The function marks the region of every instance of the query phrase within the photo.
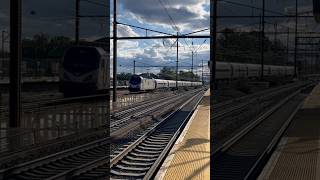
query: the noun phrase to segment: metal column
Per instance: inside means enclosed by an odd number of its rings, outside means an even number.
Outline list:
[[[297,75],[297,42],[298,44],[297,40],[298,41],[297,37],[298,27],[298,0],[296,0],[296,7],[295,12],[296,10],[295,17],[295,42],[294,57],[294,76],[296,79]]]
[[[179,36],[178,38],[179,35],[177,31],[177,38],[176,42],[177,40],[176,54],[176,89],[178,89],[178,68],[179,54]]]
[[[263,80],[264,76],[264,42],[265,26],[265,0],[263,0],[262,15],[262,22],[261,26],[262,24],[261,40],[261,75],[260,79]]]
[[[75,22],[75,40],[76,46],[79,46],[79,30],[80,20],[79,22],[80,14],[80,0],[76,0],[76,7]]]
[[[211,0],[210,3],[210,61],[209,59],[210,67],[210,75],[211,73],[210,80],[210,86],[211,90],[215,89],[216,87],[216,83],[215,79],[216,75],[216,66],[217,48],[217,43],[216,45],[217,39],[217,0]]]
[[[20,103],[21,95],[21,70],[22,48],[21,43],[22,45],[21,38],[21,0],[11,0],[10,3],[10,106],[9,104],[10,110],[10,121],[9,126],[12,128],[20,127],[21,123],[21,101]]]
[[[113,42],[113,102],[116,102],[117,100],[117,0],[114,0],[113,3],[114,7],[113,8]]]
[[[134,59],[133,68],[133,73],[134,75],[136,71],[135,67],[136,69],[136,61]]]

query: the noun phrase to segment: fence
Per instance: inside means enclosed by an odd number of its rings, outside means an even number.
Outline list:
[[[52,101],[45,103],[35,103],[23,106],[21,128],[8,128],[8,109],[4,108],[0,109],[0,135],[0,152],[15,149],[29,145],[35,144],[62,137],[68,135],[81,132],[84,130],[101,127],[107,124],[108,120],[108,110],[109,104],[104,97],[98,98],[96,97],[92,99],[82,99],[78,98],[73,100]]]

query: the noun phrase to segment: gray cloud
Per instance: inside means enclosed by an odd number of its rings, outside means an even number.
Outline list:
[[[168,0],[134,0],[136,1],[128,0],[121,1],[121,2],[125,10],[128,10],[132,17],[142,22],[146,22],[152,24],[162,25],[168,27],[174,26],[176,25],[183,30],[190,29],[194,30],[210,26],[209,25],[209,12],[205,11],[204,4],[209,1],[203,0],[174,0],[176,1]],[[170,19],[169,14],[172,18],[172,20]],[[167,10],[166,12],[165,7]]]

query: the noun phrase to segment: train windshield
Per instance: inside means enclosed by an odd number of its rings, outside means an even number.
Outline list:
[[[133,76],[132,76],[129,82],[130,84],[135,85],[142,83],[141,82],[141,77],[136,75],[135,75]]]
[[[70,48],[66,53],[64,57],[63,65],[64,69],[68,70],[68,71],[78,75],[86,73],[96,69],[99,67],[99,55],[96,49],[95,48],[85,47],[73,47],[75,48]]]

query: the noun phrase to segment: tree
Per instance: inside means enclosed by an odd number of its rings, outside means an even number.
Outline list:
[[[117,74],[117,79],[120,81],[129,81],[132,75],[131,73],[127,73],[121,72],[123,73]]]
[[[158,75],[160,79],[173,80],[175,80],[175,70],[171,69],[173,68],[167,67],[163,67],[160,71],[160,73]]]
[[[200,81],[200,77],[199,76],[195,74],[190,71],[184,72],[185,71],[180,71],[179,74],[180,79],[179,77],[179,79],[183,81]]]
[[[168,67],[163,67],[158,75],[160,79],[175,80],[176,78],[176,74],[175,69]],[[200,80],[199,76],[195,74],[190,71],[186,72],[184,71],[180,71],[178,75],[178,80],[187,81],[198,81]]]
[[[41,33],[35,35],[32,39],[23,39],[22,43],[23,45],[23,57],[26,58],[30,58],[34,59],[41,58],[39,59],[46,58],[59,58],[63,57],[64,53],[67,48],[71,47],[73,43],[71,39],[67,37],[62,36],[58,36],[50,38],[48,35]]]
[[[158,79],[159,78],[156,74],[150,73],[143,73],[139,75],[145,78],[151,78]]]
[[[235,32],[231,29],[224,29],[222,35],[218,38],[217,55],[217,60],[220,61],[234,62],[247,63],[253,63],[258,64],[261,60],[261,39],[260,41],[261,36],[261,32],[256,31],[246,32]],[[268,37],[264,36],[264,58],[266,64],[274,64],[281,65],[286,64],[287,60],[286,48],[282,42],[278,40],[276,41],[271,41]]]

